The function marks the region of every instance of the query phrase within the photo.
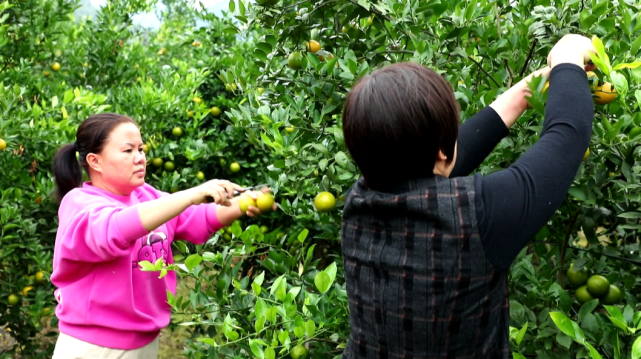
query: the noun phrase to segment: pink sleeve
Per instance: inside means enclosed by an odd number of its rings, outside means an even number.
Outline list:
[[[105,198],[78,193],[62,203],[59,210],[60,222],[58,237],[59,243],[57,248],[61,257],[76,261],[93,262],[109,261],[122,256],[130,256],[130,248],[134,241],[148,233],[141,223],[136,206],[128,207],[121,207]]]
[[[176,218],[176,228],[174,236],[177,239],[183,239],[196,244],[204,244],[210,237],[214,233],[225,226],[217,218],[216,212],[217,204],[209,204],[193,205],[189,207]]]

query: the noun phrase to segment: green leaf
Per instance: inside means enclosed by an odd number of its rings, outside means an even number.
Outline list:
[[[556,340],[559,344],[567,349],[569,349],[572,343],[572,338],[571,338],[566,335],[562,333],[557,333],[556,338]]]
[[[592,359],[602,359],[602,357],[598,352],[591,344],[586,342],[585,345],[588,348],[590,357]]]
[[[249,344],[252,352],[256,357],[260,359],[264,359],[264,353],[262,348],[255,340],[249,339]]]
[[[258,298],[256,304],[254,308],[254,314],[255,314],[257,318],[260,317],[265,316],[268,306],[265,301],[262,298]]]
[[[601,40],[595,34],[592,39],[592,43],[597,52],[599,59],[603,61],[609,70],[610,69],[610,63],[609,58],[606,53],[605,50],[604,46]],[[605,74],[609,76],[609,71]]]
[[[627,80],[624,75],[621,74],[617,72],[614,71],[610,73],[610,78],[618,93],[624,98],[627,93],[629,88]]]
[[[261,332],[264,327],[265,321],[266,321],[266,317],[265,316],[261,316],[256,320],[255,325],[255,329],[256,333],[257,333]]]
[[[516,339],[515,339],[517,346],[519,346],[523,338],[526,333],[528,325],[529,322],[526,322],[516,336]]]
[[[314,282],[317,288],[321,293],[326,293],[329,288],[331,280],[330,281],[329,275],[324,272],[319,272],[315,277]]]
[[[620,214],[619,213],[618,217],[629,219],[637,219],[641,218],[641,212],[625,212]]]
[[[192,255],[191,255],[185,259],[185,266],[191,271],[198,265],[202,262],[202,257],[198,254],[194,254]]]
[[[638,67],[641,66],[641,62],[634,62],[632,63],[622,63],[618,64],[613,67],[613,70],[625,69],[626,68],[633,69]],[[641,39],[641,37],[640,37],[636,40]]]
[[[585,201],[587,200],[587,196],[585,194],[581,189],[574,187],[573,187],[569,189],[568,193],[573,197],[581,201]]]
[[[226,315],[223,325],[223,333],[229,340],[234,341],[238,339],[239,335],[238,333],[233,330],[232,320],[229,314]]]
[[[528,359],[525,356],[519,353],[513,353],[513,359]]]
[[[316,329],[316,326],[314,321],[310,319],[305,322],[305,329],[308,337],[313,337],[314,334]]]
[[[636,338],[632,346],[631,353],[632,359],[640,359],[641,357],[641,336],[640,336]]]
[[[234,221],[231,226],[232,234],[236,237],[240,237],[242,233],[242,229],[237,221]]]
[[[252,290],[253,290],[256,296],[260,295],[260,293],[262,289],[260,285],[254,282],[251,286],[252,286]]]
[[[264,270],[260,275],[256,276],[254,279],[254,283],[259,284],[257,285],[262,285],[264,280],[265,274]]]
[[[573,326],[572,327],[571,321],[566,315],[560,312],[552,312],[548,313],[556,325],[563,333],[572,338],[576,338]]]
[[[298,237],[297,237],[300,242],[303,243],[307,237],[309,230],[305,228],[299,233]]]
[[[232,14],[235,10],[235,4],[234,0],[230,0],[229,3],[229,9]],[[243,0],[239,0],[241,1]]]
[[[276,355],[274,349],[271,347],[267,347],[264,352],[264,358],[267,359],[275,359],[276,357]]]
[[[140,261],[138,263],[141,268],[142,271],[156,271],[155,266],[155,265],[148,261]]]
[[[337,271],[337,267],[335,262],[332,263],[323,271],[327,273],[330,279],[330,282],[332,282],[335,280]]]
[[[596,55],[590,52],[590,56],[592,61],[597,67],[599,69],[607,76],[609,76],[611,70],[609,66],[602,60]]]
[[[609,316],[608,317],[613,324],[620,329],[625,333],[628,333],[628,329],[626,324],[621,320],[620,319]]]
[[[636,90],[635,93],[635,97],[637,101],[637,105],[641,110],[641,90]],[[640,39],[641,37],[641,36],[639,37]]]
[[[594,299],[584,303],[581,307],[579,311],[578,316],[579,321],[582,321],[586,316],[588,314],[592,313],[593,310],[597,307],[599,303],[599,299]]]
[[[607,10],[608,5],[610,1],[608,0],[603,0],[598,3],[592,9],[592,14],[597,17],[598,17],[604,14]]]

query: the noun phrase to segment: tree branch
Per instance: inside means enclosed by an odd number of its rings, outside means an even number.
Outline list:
[[[501,84],[498,83],[491,75],[491,74],[484,69],[481,64],[472,57],[470,56],[468,56],[468,60],[469,59],[477,65],[481,71],[487,75],[498,87],[501,87]],[[451,56],[457,56],[462,57],[461,55],[456,53],[452,53]]]
[[[528,55],[524,64],[521,70],[520,69],[519,77],[523,77],[528,65],[529,61],[531,60],[536,43],[536,39],[534,39],[531,45]]]

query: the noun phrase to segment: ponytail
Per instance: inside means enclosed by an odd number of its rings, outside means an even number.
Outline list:
[[[67,193],[81,185],[82,181],[82,169],[76,157],[76,147],[75,143],[65,145],[58,150],[53,161],[53,172],[55,177],[56,187],[56,196],[59,202],[60,202]]]

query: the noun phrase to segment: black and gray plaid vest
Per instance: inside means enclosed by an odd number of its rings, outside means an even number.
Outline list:
[[[350,315],[350,339],[343,355],[343,359],[362,358],[509,358],[509,310],[507,273],[496,270],[486,258],[477,228],[474,177],[448,178],[437,176],[407,182],[387,193],[370,190],[362,178],[355,184],[347,195],[342,224],[342,247]]]

